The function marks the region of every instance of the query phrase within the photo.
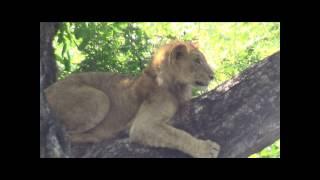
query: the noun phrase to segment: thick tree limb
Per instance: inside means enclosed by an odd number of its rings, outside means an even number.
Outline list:
[[[195,99],[190,103],[184,106],[174,117],[174,126],[185,130],[195,136],[200,138],[213,140],[217,142],[221,145],[221,152],[219,157],[246,157],[261,150],[265,147],[271,144],[280,137],[280,52],[278,52],[245,71],[237,77],[224,83],[214,90]],[[141,145],[130,143],[125,134],[122,134],[123,138],[119,137],[108,141],[93,145],[88,145],[74,146],[73,152],[76,157],[103,157],[107,158],[124,157],[136,157],[140,158],[151,157],[160,157],[164,158],[179,157],[190,157],[180,152],[173,150],[145,147]]]

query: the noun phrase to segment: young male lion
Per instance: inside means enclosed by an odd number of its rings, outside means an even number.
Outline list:
[[[50,106],[62,121],[70,135],[71,141],[76,143],[87,142],[96,142],[113,137],[118,133],[124,130],[129,130],[129,134],[132,141],[155,147],[163,147],[176,149],[186,153],[194,157],[217,157],[219,150],[219,145],[209,140],[201,140],[196,138],[184,131],[170,126],[168,122],[175,113],[181,104],[191,99],[192,96],[191,91],[192,86],[207,86],[209,81],[213,79],[213,73],[208,65],[204,56],[195,46],[190,43],[175,41],[160,48],[155,54],[152,61],[139,77],[135,77],[111,73],[96,72],[82,73],[72,75],[65,79],[57,82],[45,90],[47,97]]]

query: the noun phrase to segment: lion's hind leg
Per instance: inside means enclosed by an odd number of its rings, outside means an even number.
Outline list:
[[[95,127],[104,119],[108,112],[110,107],[110,101],[107,95],[101,91],[95,88],[88,86],[67,86],[61,87],[57,86],[47,90],[47,98],[50,105],[55,111],[65,126],[67,130],[71,136],[71,140],[76,139],[80,141],[86,141],[86,139],[82,139],[76,138],[76,136],[89,130]]]

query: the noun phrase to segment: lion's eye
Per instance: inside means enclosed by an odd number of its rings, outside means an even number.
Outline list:
[[[197,64],[201,64],[201,60],[198,58],[196,58],[195,61]]]

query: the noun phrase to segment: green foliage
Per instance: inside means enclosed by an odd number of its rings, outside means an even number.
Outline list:
[[[81,23],[64,23],[58,32],[55,42],[56,48],[57,46],[56,56],[60,66],[60,79],[73,72],[104,71],[127,73],[137,74],[145,67],[151,55],[151,45],[148,41],[148,38],[144,32],[133,23]],[[74,51],[73,57],[70,53]],[[76,57],[76,52],[79,55]]]
[[[176,22],[172,23],[166,22],[159,23],[155,22],[149,23],[109,22],[68,22],[62,24],[54,40],[55,53],[59,70],[59,74],[58,78],[61,79],[74,72],[97,71],[102,71],[128,73],[135,75],[141,72],[151,59],[153,50],[163,44],[174,39],[197,42],[207,58],[209,65],[213,67],[215,74],[215,80],[209,85],[207,89],[193,89],[193,95],[196,96],[214,88],[223,82],[237,75],[242,71],[263,58],[270,55],[280,49],[280,23],[248,23],[244,22],[238,23],[210,23],[190,22],[186,23]],[[251,157],[280,157],[280,142],[277,142],[264,150],[260,153]]]
[[[252,155],[248,158],[280,158],[280,139],[278,140],[273,144],[267,147],[260,152]]]
[[[217,58],[215,62],[216,66],[216,86],[222,82],[235,76],[245,69],[258,61],[280,49],[280,23],[224,23],[220,26],[216,26],[218,32],[220,32],[215,38],[210,40],[212,42],[222,42],[222,44],[215,47],[214,51]],[[230,47],[232,48],[225,48]]]

